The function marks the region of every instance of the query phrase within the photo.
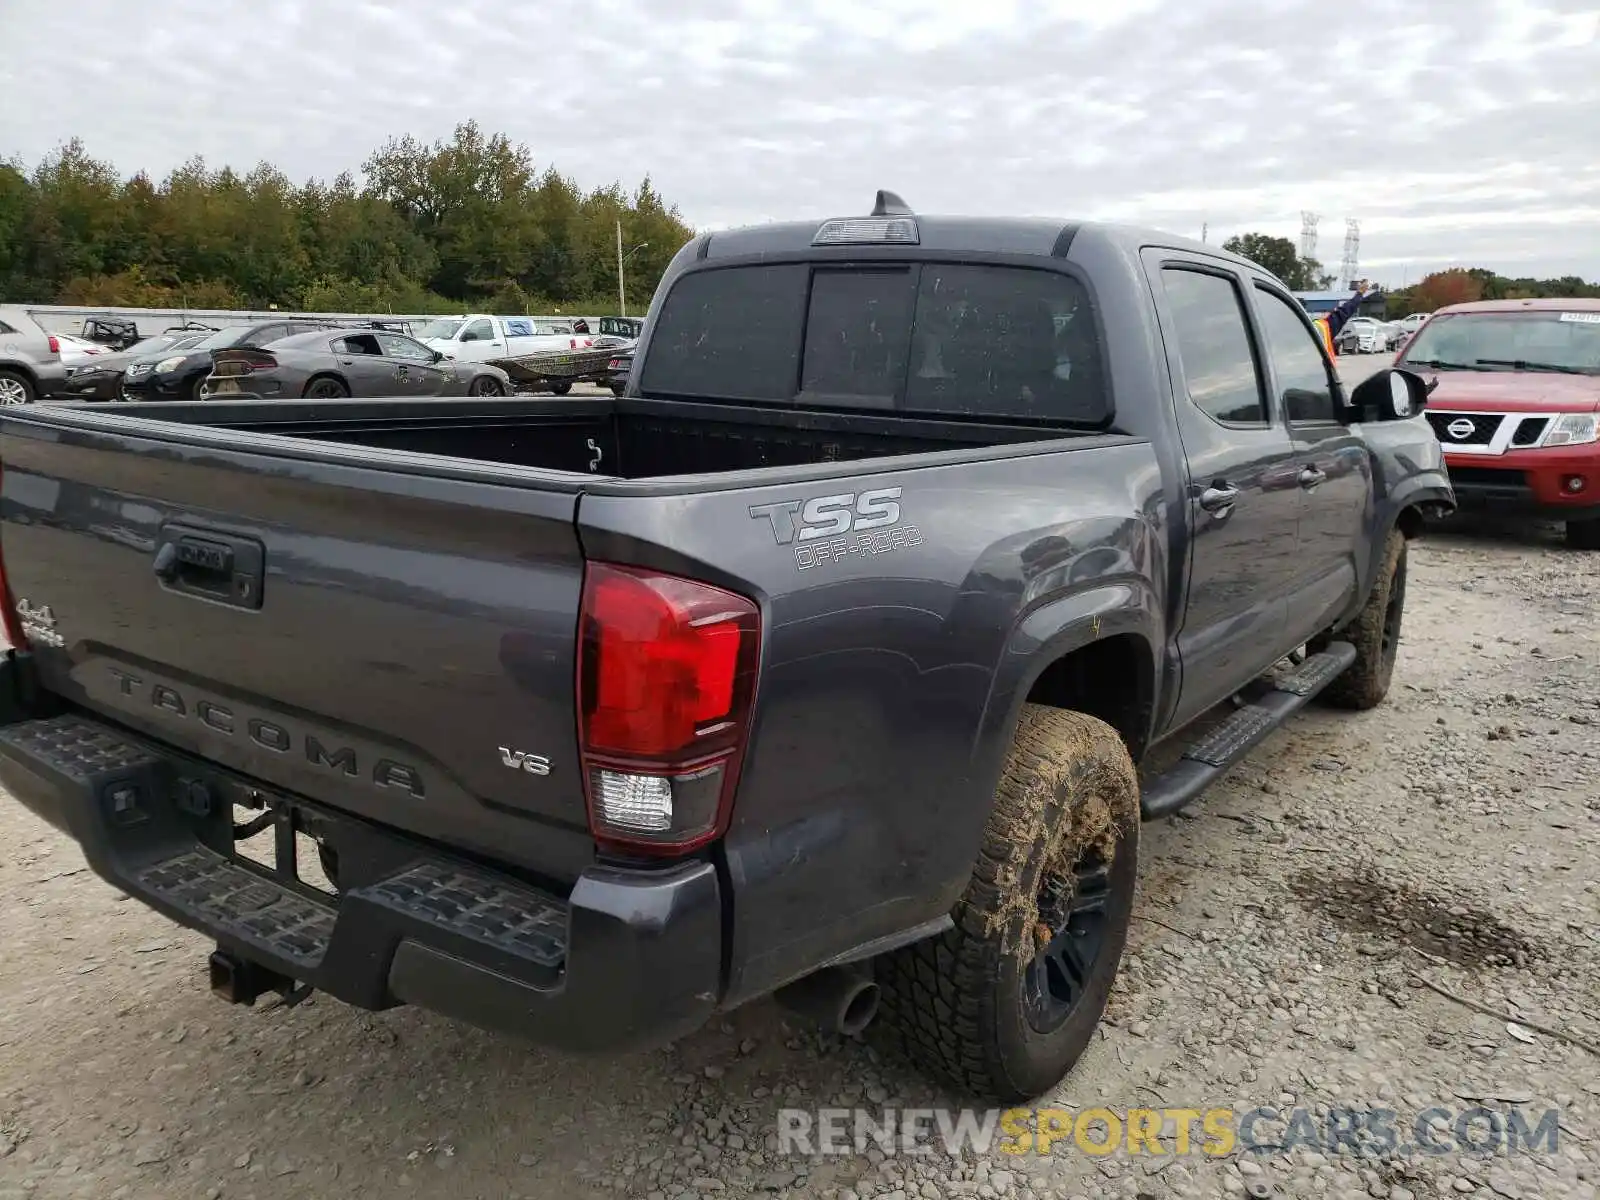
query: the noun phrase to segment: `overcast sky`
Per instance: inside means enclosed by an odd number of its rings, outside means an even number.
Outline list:
[[[1338,264],[1348,217],[1361,220],[1361,270],[1394,286],[1443,265],[1488,265],[1509,274],[1600,276],[1600,6],[1593,0],[1281,0],[589,0],[572,5],[530,0],[0,0],[0,153],[30,165],[73,134],[124,171],[160,174],[193,155],[245,169],[266,158],[297,179],[353,168],[391,134],[439,138],[467,117],[510,136],[587,187],[649,175],[696,228],[866,211],[876,187],[893,188],[921,211],[1125,218],[1215,240],[1251,228],[1298,238],[1302,209],[1321,214],[1318,258]]]

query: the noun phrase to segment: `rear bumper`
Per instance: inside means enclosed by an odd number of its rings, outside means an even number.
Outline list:
[[[48,360],[29,364],[37,380],[37,394],[40,399],[56,398],[61,395],[67,377],[65,365],[58,360]]]
[[[1501,455],[1444,455],[1453,488],[1461,508],[1559,520],[1581,520],[1600,516],[1600,444],[1564,449],[1514,450]],[[1583,489],[1573,493],[1567,485],[1571,479],[1582,479]]]
[[[261,837],[271,839],[282,828],[312,833],[336,851],[342,888],[335,898],[233,854],[233,805],[258,792],[251,783],[79,714],[9,722],[0,729],[0,782],[17,800],[78,841],[91,868],[110,883],[180,924],[204,933],[232,954],[367,1010],[408,1002],[484,1028],[575,1051],[616,1051],[660,1045],[700,1026],[715,1008],[721,989],[721,902],[715,868],[701,861],[664,872],[590,868],[565,898],[391,830],[289,798],[265,797],[279,819]],[[19,659],[9,656],[0,667],[0,692],[15,695]]]

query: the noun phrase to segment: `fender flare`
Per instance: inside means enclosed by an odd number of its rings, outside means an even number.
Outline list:
[[[1454,495],[1445,473],[1429,471],[1408,478],[1391,494],[1384,497],[1374,528],[1375,534],[1372,540],[1354,598],[1329,629],[1336,631],[1352,621],[1365,605],[1376,581],[1389,535],[1397,527],[1406,511],[1423,512],[1427,507],[1436,506],[1452,512],[1455,507]]]
[[[1164,623],[1161,606],[1149,582],[1131,577],[1099,582],[1081,590],[1053,598],[1021,614],[1006,637],[972,750],[973,765],[987,778],[996,775],[1032,688],[1050,667],[1065,656],[1094,643],[1119,635],[1131,635],[1145,646],[1150,685],[1147,718],[1152,719],[1158,705]],[[1139,745],[1131,747],[1136,758],[1151,736],[1148,725],[1139,731]]]

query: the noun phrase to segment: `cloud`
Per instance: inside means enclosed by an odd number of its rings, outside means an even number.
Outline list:
[[[73,134],[121,169],[162,173],[195,154],[244,169],[267,158],[298,179],[352,168],[392,134],[443,137],[467,117],[511,136],[588,187],[647,174],[700,227],[861,211],[877,186],[893,187],[924,211],[1102,217],[1222,236],[1249,228],[1296,237],[1302,209],[1322,214],[1319,258],[1337,263],[1347,216],[1362,220],[1362,263],[1381,278],[1459,262],[1519,273],[1600,275],[1600,10],[1561,0],[1470,0],[1413,6],[1358,0],[1335,6],[1269,0],[1239,6],[1211,0],[873,0],[593,0],[577,7],[399,0],[332,6],[301,0],[147,0],[134,9],[112,0],[8,0],[0,12],[0,44],[34,49],[0,59],[0,152],[35,161]]]

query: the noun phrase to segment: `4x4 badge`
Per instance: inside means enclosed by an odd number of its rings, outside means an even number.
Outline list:
[[[24,633],[31,644],[62,648],[65,644],[65,639],[57,629],[57,620],[52,608],[48,605],[36,606],[24,597],[17,601],[17,614]]]

